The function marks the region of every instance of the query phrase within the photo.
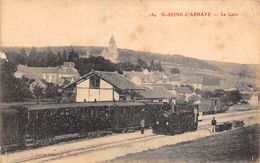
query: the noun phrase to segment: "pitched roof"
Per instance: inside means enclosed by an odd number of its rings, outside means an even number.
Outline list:
[[[169,99],[171,98],[175,98],[175,95],[169,91],[162,87],[156,86],[152,86],[154,87],[144,87],[144,91],[140,92],[139,94],[143,97],[147,99],[158,99],[165,98]]]
[[[70,84],[65,86],[64,88],[66,88],[77,83],[86,79],[93,75],[95,75],[106,81],[115,87],[121,90],[142,90],[143,88],[135,84],[126,78],[122,75],[119,74],[115,72],[99,71],[91,71],[91,72],[83,76],[78,80]]]
[[[65,66],[59,67],[30,67],[22,65],[18,65],[17,68],[17,69],[16,73],[29,74],[33,75],[34,73],[34,75],[46,73],[47,74],[55,74],[59,73],[64,74],[78,74],[77,70],[73,67],[63,67]]]
[[[40,73],[57,73],[58,69],[58,67],[28,67],[23,65],[19,65],[18,64],[16,73],[28,73],[33,74],[37,73],[35,74]]]
[[[190,94],[193,93],[189,88],[185,86],[180,86],[182,87],[176,87],[174,88],[177,94],[178,93],[186,93]]]

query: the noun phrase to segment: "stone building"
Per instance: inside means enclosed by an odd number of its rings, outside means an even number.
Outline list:
[[[42,79],[50,83],[59,84],[65,80],[70,80],[68,81],[74,80],[77,78],[79,78],[79,73],[76,71],[78,70],[74,68],[75,64],[71,62],[63,62],[65,63],[61,66],[57,67],[30,67],[23,65],[19,65],[17,66],[17,70],[14,75],[18,78],[26,77],[30,79],[36,79],[34,80]]]
[[[104,48],[101,54],[101,56],[102,56],[106,59],[110,60],[111,62],[116,63],[118,62],[118,52],[116,44],[116,42],[113,35],[112,35],[109,41],[109,45],[108,48]]]

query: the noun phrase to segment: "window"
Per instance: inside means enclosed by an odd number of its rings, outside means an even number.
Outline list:
[[[90,79],[90,88],[100,88],[100,78],[96,76],[91,76]]]

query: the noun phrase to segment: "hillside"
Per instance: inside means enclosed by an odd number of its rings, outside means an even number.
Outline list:
[[[260,65],[254,64],[246,64],[230,63],[226,62],[212,61],[204,60],[204,62],[209,63],[207,64],[213,65],[217,67],[223,72],[229,73],[235,75],[239,74],[242,71],[246,71],[250,76],[254,77],[258,74],[260,73]]]
[[[164,64],[179,67],[177,66],[186,67],[200,69],[206,69],[215,71],[219,69],[219,68],[215,66],[201,60],[180,55],[166,55],[158,53],[147,52],[130,50],[128,49],[118,49],[119,55],[119,60],[123,62],[127,62],[136,63],[138,58],[140,58],[150,64],[150,63],[152,59],[157,62],[160,61]],[[51,49],[54,53],[61,52],[65,50],[67,51],[73,49],[78,51],[79,55],[86,55],[88,51],[91,55],[92,55],[96,56],[100,54],[104,48],[105,47],[87,46],[62,46],[56,47],[58,46],[54,47],[37,47],[36,50],[39,51],[46,51],[47,49]],[[26,47],[22,48],[18,47],[4,47],[2,48],[4,52],[13,51],[18,52],[22,49],[23,49],[25,50],[27,54],[29,54],[32,48],[30,47]]]
[[[223,73],[233,75],[237,75],[243,70],[247,72],[251,77],[255,77],[256,75],[260,73],[260,65],[252,64],[243,64],[223,62],[216,61],[202,60],[197,59],[174,54],[164,54],[149,52],[138,51],[126,49],[122,49],[118,48],[119,56],[119,60],[123,62],[129,62],[137,64],[138,57],[139,58],[146,61],[149,65],[152,59],[156,62],[161,61],[163,67],[169,71],[173,67],[177,67],[184,71],[188,73],[190,72],[194,73],[200,72],[219,73]],[[101,54],[102,50],[106,47],[92,46],[50,46],[48,47],[36,47],[36,51],[45,51],[51,49],[54,53],[66,51],[73,49],[77,51],[79,55],[83,56],[87,54],[87,52],[93,56],[97,56]],[[33,47],[2,47],[1,49],[5,52],[18,52],[23,49],[25,50],[28,55],[31,51]]]

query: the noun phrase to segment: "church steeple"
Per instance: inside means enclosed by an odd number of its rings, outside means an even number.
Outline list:
[[[106,59],[110,60],[111,62],[116,63],[118,62],[118,52],[116,44],[116,42],[113,35],[112,35],[109,41],[109,45],[108,48],[103,49],[102,54],[101,52],[101,56],[102,56]]]
[[[116,43],[113,35],[112,35],[109,41],[109,44],[115,44]]]

